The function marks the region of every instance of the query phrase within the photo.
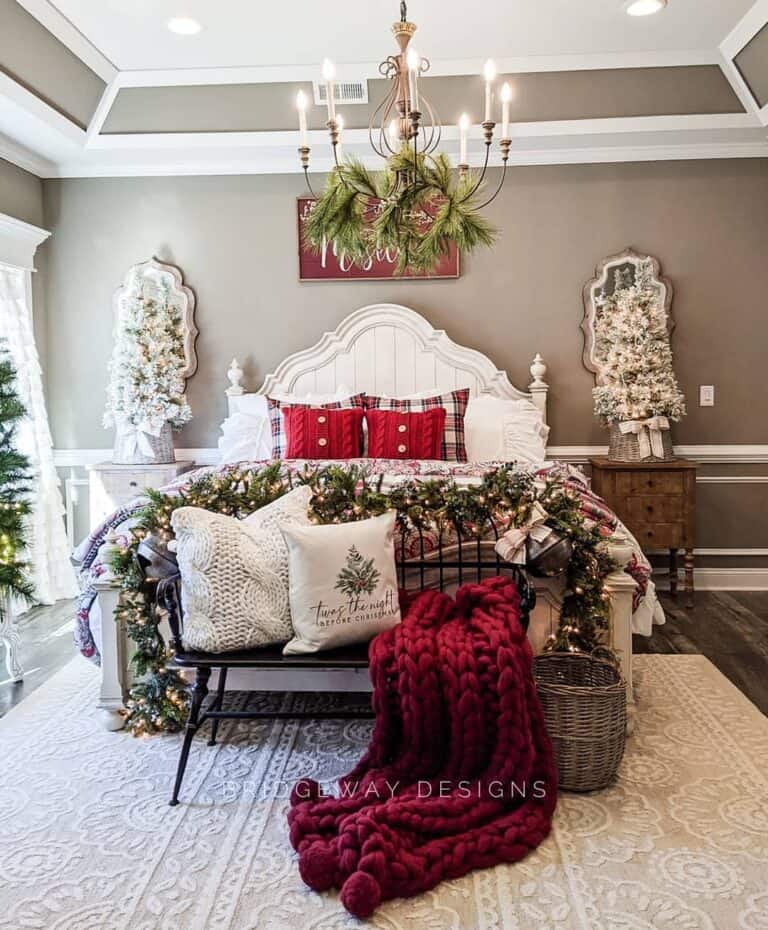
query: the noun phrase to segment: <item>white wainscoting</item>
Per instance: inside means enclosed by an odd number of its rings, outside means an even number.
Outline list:
[[[702,464],[768,464],[768,445],[736,445],[715,444],[707,445],[675,446],[677,456],[691,459]],[[87,465],[110,460],[112,453],[112,448],[82,449],[58,449],[54,451],[56,467],[83,467]],[[549,458],[575,464],[586,464],[591,457],[607,455],[608,447],[597,445],[589,446],[566,445],[549,447],[547,451]],[[194,461],[201,465],[215,464],[218,460],[218,450],[213,447],[201,448],[176,448],[177,461]],[[700,476],[697,480],[736,483],[765,483],[768,476]]]

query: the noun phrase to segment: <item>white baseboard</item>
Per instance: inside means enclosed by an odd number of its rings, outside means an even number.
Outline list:
[[[768,445],[748,444],[735,445],[729,444],[712,444],[710,445],[680,445],[673,448],[678,457],[687,458],[702,464],[768,464]],[[551,458],[577,464],[585,464],[590,458],[608,455],[608,445],[593,445],[587,446],[569,445],[547,447],[547,455]]]
[[[694,581],[695,589],[699,591],[768,591],[768,568],[735,568],[699,568],[694,570]],[[654,582],[659,590],[669,590],[669,577],[653,577]]]

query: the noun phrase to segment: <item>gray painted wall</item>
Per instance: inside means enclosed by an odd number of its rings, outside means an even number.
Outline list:
[[[37,226],[43,226],[43,189],[41,180],[28,172],[5,160],[0,157],[0,212],[14,217]]]
[[[581,367],[581,289],[599,259],[628,245],[657,254],[674,285],[676,370],[690,403],[690,415],[675,429],[676,442],[687,444],[768,444],[766,365],[768,350],[765,295],[768,291],[768,160],[734,160],[673,163],[516,168],[489,214],[503,231],[496,249],[467,258],[459,281],[298,283],[295,196],[303,192],[300,178],[288,176],[54,180],[44,182],[47,226],[53,230],[48,269],[49,398],[56,447],[109,447],[113,436],[100,427],[112,330],[111,295],[129,265],[154,255],[178,263],[198,298],[199,368],[188,389],[195,417],[176,442],[185,447],[214,446],[225,409],[226,368],[235,353],[244,364],[251,389],[287,354],[308,346],[355,308],[377,301],[401,302],[414,308],[458,341],[487,353],[522,388],[528,383],[530,359],[540,350],[550,366],[552,443],[586,445],[606,441],[591,411],[592,376]],[[768,484],[701,485],[700,547],[768,547],[763,515],[768,507]],[[698,385],[716,385],[716,407],[698,408]]]

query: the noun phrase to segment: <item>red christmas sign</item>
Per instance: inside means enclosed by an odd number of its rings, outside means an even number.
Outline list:
[[[299,277],[300,281],[351,280],[385,280],[402,278],[406,280],[445,278],[458,278],[460,274],[460,265],[458,248],[452,242],[449,254],[442,258],[432,273],[419,272],[400,276],[395,275],[398,252],[387,250],[375,250],[363,265],[353,264],[345,254],[337,254],[332,243],[328,243],[321,252],[316,253],[305,246],[303,236],[303,224],[306,218],[314,207],[314,200],[309,197],[300,197],[297,201],[297,217],[299,248]]]

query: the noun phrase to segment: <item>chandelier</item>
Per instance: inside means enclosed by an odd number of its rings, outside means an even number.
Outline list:
[[[492,117],[493,86],[497,72],[491,60],[485,65],[484,162],[479,172],[470,170],[467,153],[471,119],[463,113],[459,121],[459,159],[455,169],[444,152],[438,152],[443,131],[438,115],[422,90],[420,80],[431,64],[409,45],[417,27],[407,20],[406,2],[400,2],[401,18],[391,28],[400,50],[380,63],[379,72],[392,83],[389,91],[373,113],[367,129],[372,150],[383,159],[382,171],[370,172],[359,159],[342,156],[343,117],[335,112],[335,69],[328,59],[322,64],[333,165],[324,190],[316,195],[309,178],[311,148],[308,143],[306,95],[300,91],[297,97],[300,139],[299,156],[309,190],[315,202],[304,225],[304,242],[316,253],[332,242],[338,254],[343,252],[350,261],[360,265],[376,250],[398,254],[396,273],[431,272],[454,243],[465,253],[494,243],[496,232],[480,212],[497,197],[505,181],[510,148],[509,127],[510,85],[502,87],[501,175],[495,190],[489,194],[484,186],[496,125]]]

